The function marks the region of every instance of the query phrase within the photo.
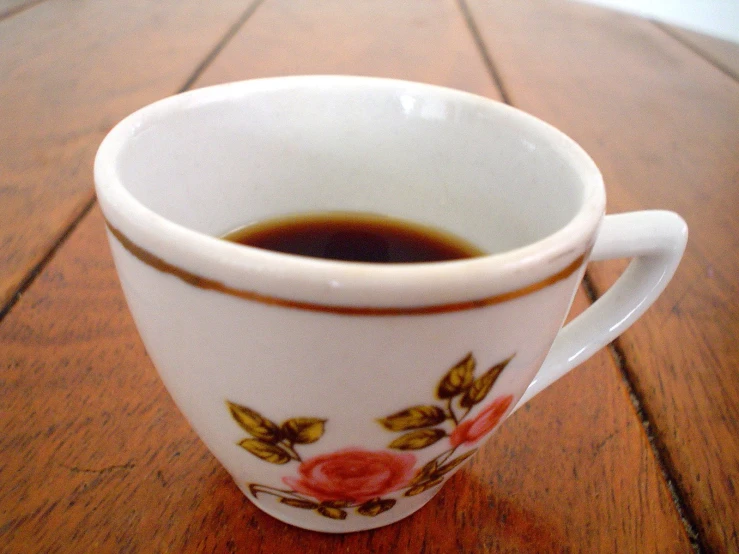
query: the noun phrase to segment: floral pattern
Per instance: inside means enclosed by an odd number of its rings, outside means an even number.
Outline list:
[[[416,457],[409,453],[398,454],[385,451],[369,451],[359,448],[349,448],[315,457],[302,463],[298,469],[299,477],[285,476],[282,481],[296,491],[322,501],[344,501],[361,504],[371,499],[380,497],[403,488],[413,478]]]
[[[512,403],[513,399],[513,395],[508,395],[497,398],[483,409],[476,418],[461,422],[454,430],[449,437],[450,444],[455,448],[462,445],[469,445],[474,444],[495,428]]]
[[[297,474],[282,476],[282,482],[289,488],[279,488],[253,483],[248,487],[252,495],[267,494],[275,497],[282,503],[298,509],[312,510],[324,517],[341,520],[346,518],[350,509],[361,515],[373,517],[392,508],[399,499],[387,497],[401,490],[406,497],[417,495],[442,484],[446,475],[476,453],[474,446],[497,426],[512,406],[514,399],[512,395],[503,395],[486,404],[474,417],[470,417],[471,411],[485,400],[512,357],[496,364],[479,376],[475,375],[476,361],[471,352],[447,371],[435,389],[436,402],[407,408],[377,420],[387,431],[400,434],[389,443],[387,450],[372,451],[357,447],[349,447],[305,459],[299,453],[300,445],[317,442],[324,434],[327,420],[314,417],[296,417],[278,424],[250,408],[230,401],[226,402],[233,420],[250,435],[237,443],[245,450],[266,462],[278,465],[298,463]],[[443,440],[450,446],[418,468],[417,456],[409,451],[422,450]],[[457,456],[457,450],[463,447],[473,447]]]

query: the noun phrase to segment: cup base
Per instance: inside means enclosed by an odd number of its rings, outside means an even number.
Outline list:
[[[240,490],[257,508],[278,520],[293,526],[307,530],[333,534],[359,532],[386,526],[406,518],[420,509],[432,499],[439,489],[420,494],[413,498],[403,498],[393,508],[374,517],[366,516],[356,513],[354,509],[346,509],[347,516],[344,520],[325,517],[314,510],[294,508],[278,502],[269,497],[265,500],[258,498],[251,494],[247,486],[243,486],[236,482]],[[294,509],[294,514],[289,511]]]

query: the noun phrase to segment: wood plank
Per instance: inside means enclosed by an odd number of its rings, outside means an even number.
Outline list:
[[[340,0],[270,0],[256,12],[252,20],[235,37],[198,81],[197,86],[251,78],[297,74],[354,74],[405,79],[455,87],[498,99],[499,93],[488,77],[464,23],[452,0],[442,0],[397,2],[362,0],[348,5]]]
[[[721,39],[708,35],[672,25],[660,25],[663,29],[683,42],[714,63],[721,69],[725,71],[735,79],[739,81],[739,44],[731,41]]]
[[[195,437],[166,394],[140,344],[123,301],[104,239],[100,213],[94,208],[0,325],[0,349],[4,354],[0,370],[0,457],[4,486],[0,491],[4,520],[0,521],[0,541],[15,551],[229,551],[274,552],[358,551],[433,552],[689,551],[689,545],[643,431],[631,407],[618,371],[605,351],[518,412],[484,448],[473,464],[459,472],[431,504],[403,523],[367,533],[333,536],[305,532],[275,521],[253,507]],[[374,2],[301,2],[270,0],[261,7],[196,85],[287,72],[342,72],[395,76],[455,86],[490,96],[496,94],[454,1]],[[580,294],[577,309],[587,304]]]
[[[253,77],[298,73],[355,73],[413,79],[459,88],[486,95],[486,89],[473,88],[455,72],[450,73],[447,58],[430,46],[440,37],[456,45],[453,50],[467,52],[470,37],[456,24],[462,12],[450,10],[451,2],[425,2],[422,13],[414,1],[394,6],[394,10],[384,10],[374,2],[356,2],[352,10],[340,9],[337,1],[325,0],[312,12],[306,7],[316,3],[277,1],[273,0],[258,12],[245,30],[238,34],[196,84],[208,84]],[[687,540],[682,527],[675,515],[666,487],[641,431],[634,430],[614,452],[615,465],[610,476],[614,483],[622,479],[622,473],[653,481],[648,497],[652,504],[641,514],[642,500],[632,497],[620,498],[624,506],[615,507],[604,504],[600,513],[613,524],[588,535],[592,519],[587,507],[575,505],[567,515],[569,522],[583,522],[576,532],[565,526],[573,545],[593,545],[589,550],[597,551],[604,544],[617,544],[625,550],[632,546],[638,550],[653,544],[687,548]],[[594,372],[588,384],[618,406],[615,410],[622,421],[635,421],[630,402],[620,402],[628,395],[617,370],[611,365],[608,382]],[[633,523],[634,513],[645,517],[634,525],[650,530],[641,534],[618,533],[614,538],[612,528],[628,529],[622,520],[627,514]],[[355,60],[344,53],[336,59],[335,44],[349,44],[352,51],[364,52],[366,57]],[[385,40],[400,29],[407,34],[402,53],[398,55],[397,46]],[[643,465],[621,465],[621,454],[627,450],[634,454],[633,461],[638,458],[637,452],[647,460]],[[592,430],[593,422],[581,415],[573,425],[581,435]],[[562,405],[573,395],[561,386],[551,402]],[[449,23],[447,30],[426,27],[437,18]],[[335,27],[339,33],[316,36],[312,30]],[[586,498],[588,494],[577,488],[587,486],[580,483],[570,491],[573,497]],[[507,494],[519,493],[520,482],[511,480]],[[569,473],[551,478],[569,484]],[[530,421],[522,424],[517,434],[528,433]],[[505,543],[496,543],[493,552],[512,545]],[[378,21],[375,30],[367,24],[369,20]],[[308,44],[312,50],[307,56],[303,49]],[[459,53],[453,61],[459,63]],[[294,25],[297,17],[301,25]],[[479,519],[472,525],[481,525]]]
[[[131,2],[124,9],[112,3],[57,0],[45,2],[0,22],[0,144],[0,199],[0,310],[36,264],[41,261],[63,232],[93,198],[91,166],[98,143],[113,124],[138,107],[177,91],[243,12],[246,6],[226,0],[206,4],[192,0],[168,3]]]
[[[605,174],[611,212],[657,207],[678,210],[689,222],[691,235],[686,256],[674,280],[658,303],[619,341],[638,394],[653,425],[652,430],[705,544],[714,551],[738,550],[739,501],[737,497],[739,466],[739,349],[735,339],[739,332],[736,297],[739,289],[739,221],[737,217],[739,161],[739,87],[737,83],[647,21],[601,9],[558,1],[502,0],[494,4],[478,0],[470,3],[491,55],[515,104],[557,125],[578,140],[593,156]],[[591,273],[598,291],[604,291],[623,267],[623,263],[595,263]]]
[[[463,469],[428,506],[402,523],[370,532],[336,536],[305,532],[276,521],[253,507],[193,433],[165,391],[143,349],[124,302],[105,240],[101,214],[95,207],[0,326],[0,344],[4,354],[0,374],[0,470],[4,485],[0,490],[0,540],[10,552],[114,551],[139,552],[247,551],[252,553],[295,552],[560,552],[564,551],[689,552],[689,548],[644,436],[607,352],[602,352],[575,374],[568,376],[510,419],[467,468]],[[576,311],[587,305],[583,295],[578,296]]]

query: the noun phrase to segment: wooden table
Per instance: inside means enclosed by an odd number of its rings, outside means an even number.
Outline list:
[[[0,0],[0,551],[5,552],[634,552],[739,552],[739,46],[621,14],[563,0],[178,0],[160,1]],[[502,100],[552,122],[581,143],[601,167],[607,183],[610,212],[659,207],[678,211],[688,220],[692,238],[674,281],[645,317],[616,342],[518,411],[430,504],[404,522],[370,532],[333,536],[294,529],[258,511],[249,503],[187,425],[165,391],[136,334],[115,275],[93,189],[91,164],[99,141],[117,120],[146,103],[189,88],[254,77],[308,73],[340,73],[378,75],[447,85]],[[574,310],[581,310],[608,287],[625,265],[621,261],[592,264]]]

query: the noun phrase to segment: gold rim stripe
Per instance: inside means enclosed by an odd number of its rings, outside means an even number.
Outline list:
[[[130,253],[140,261],[164,273],[172,275],[191,285],[199,288],[218,292],[243,299],[281,307],[345,315],[378,316],[392,316],[425,315],[462,311],[480,308],[506,302],[539,291],[571,276],[585,263],[586,254],[583,254],[562,270],[538,282],[516,290],[475,300],[435,305],[402,307],[347,306],[326,305],[280,298],[262,294],[252,291],[237,289],[215,280],[198,276],[163,260],[135,244],[106,220],[107,227],[120,244]]]

